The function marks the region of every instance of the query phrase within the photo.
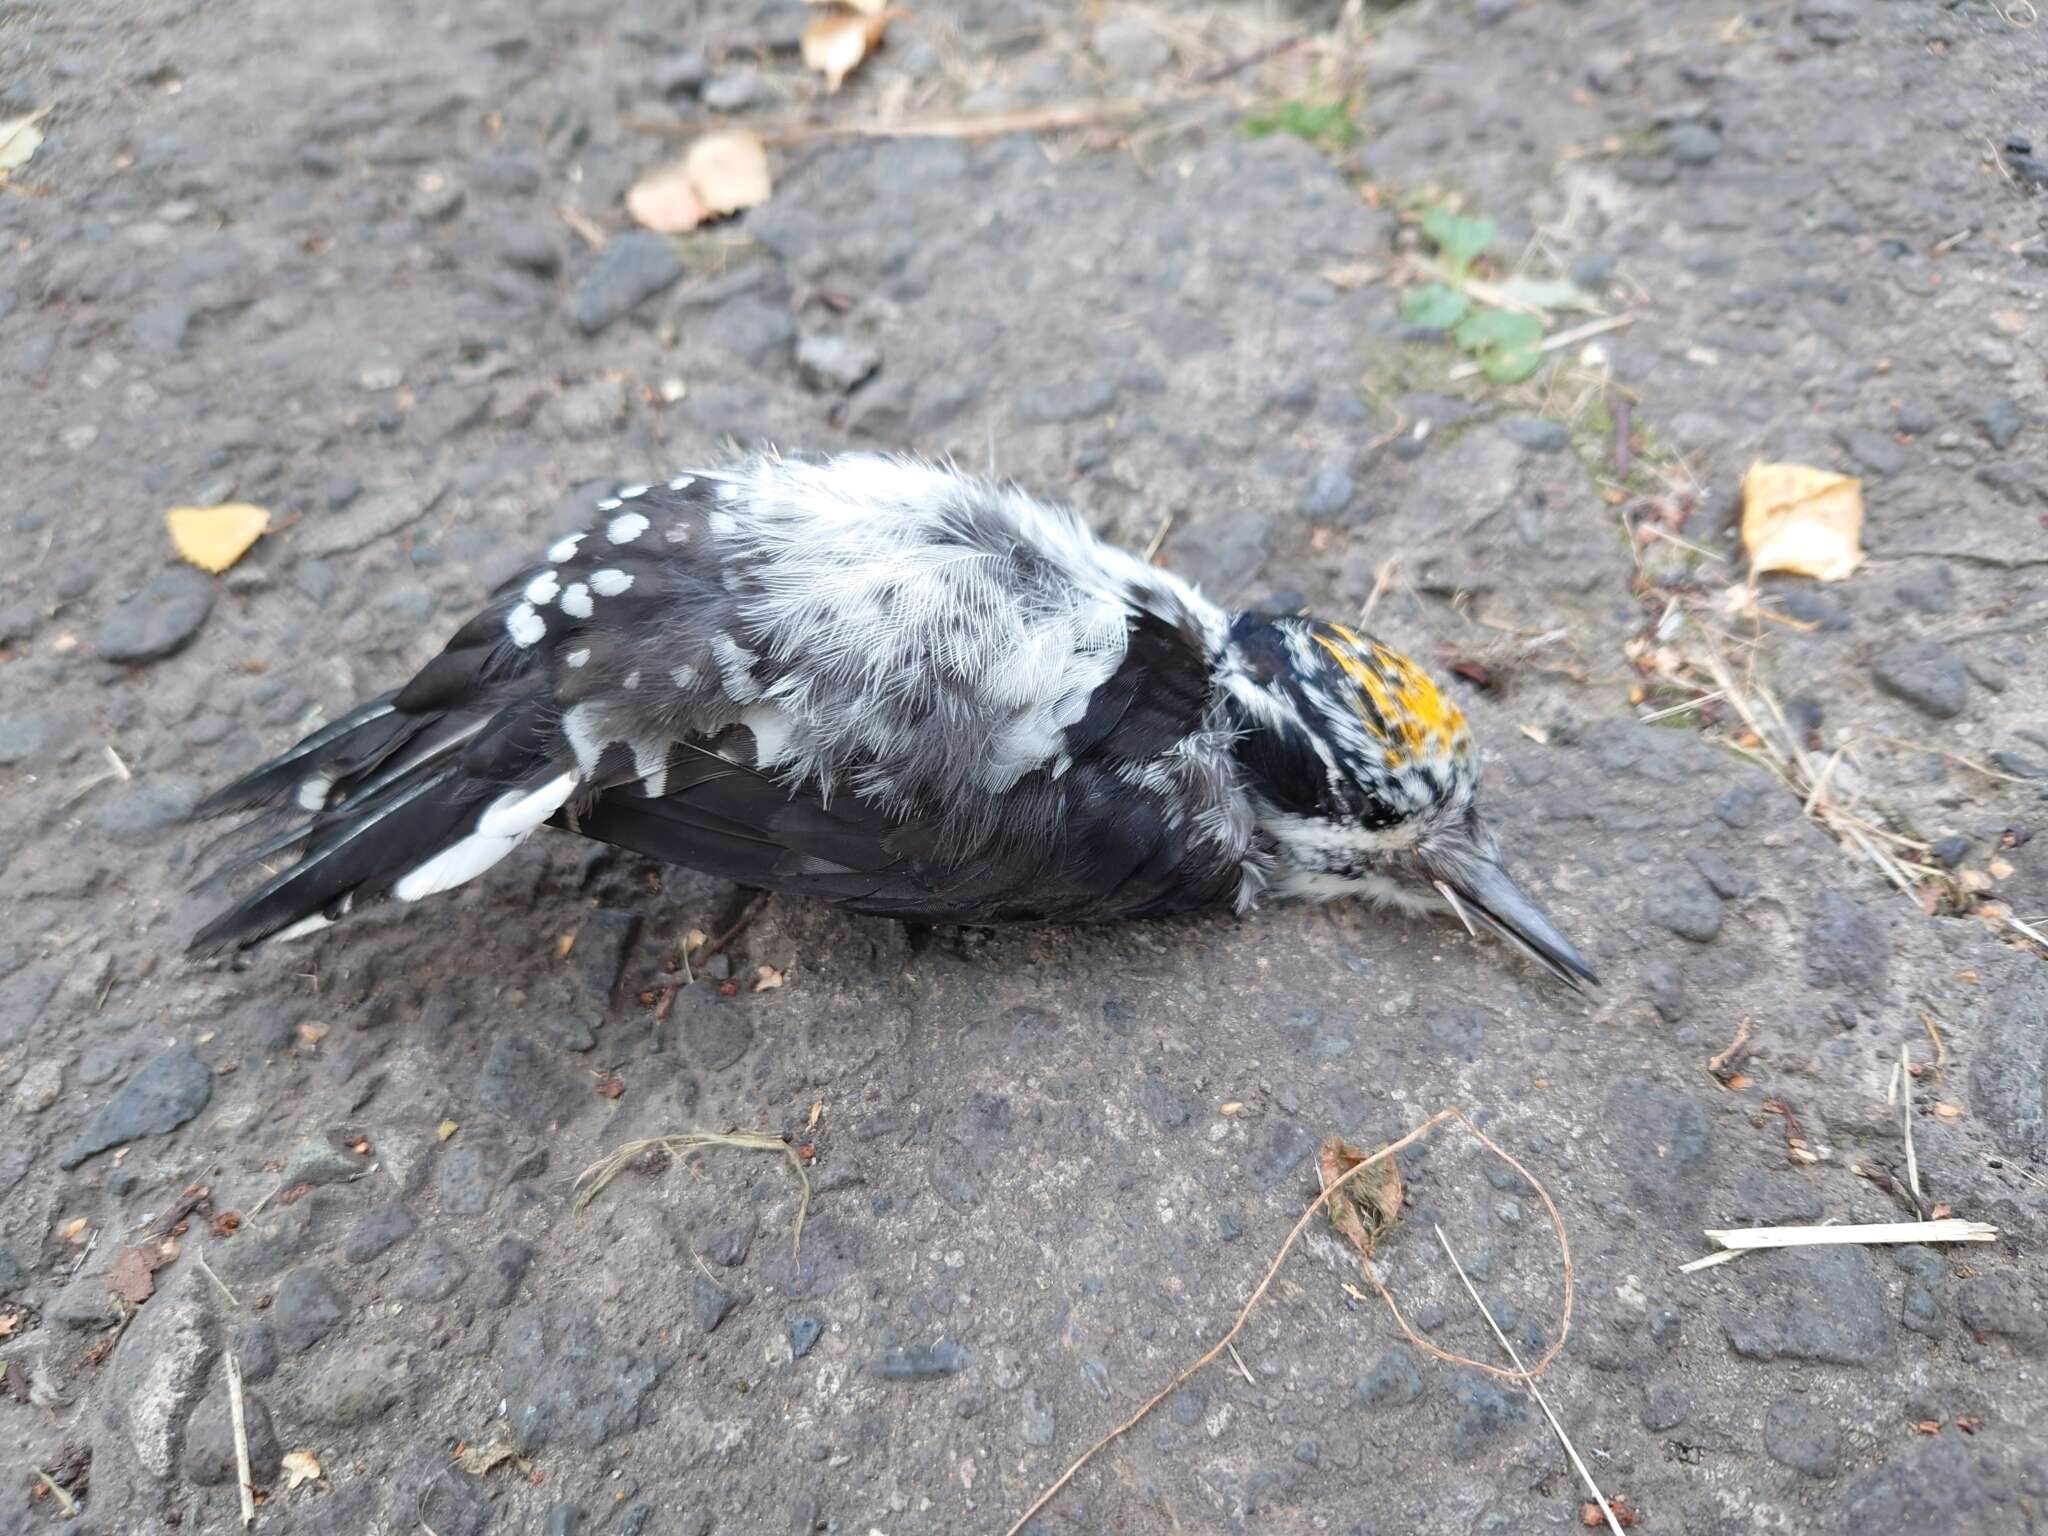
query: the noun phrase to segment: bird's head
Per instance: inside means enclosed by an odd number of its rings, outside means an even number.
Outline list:
[[[1348,626],[1295,617],[1247,614],[1234,620],[1221,660],[1220,681],[1237,736],[1237,747],[1274,860],[1273,883],[1279,894],[1318,899],[1355,895],[1415,908],[1447,902],[1469,925],[1483,922],[1570,985],[1597,979],[1583,957],[1505,872],[1494,837],[1477,810],[1478,771],[1469,731],[1461,712],[1414,662]]]

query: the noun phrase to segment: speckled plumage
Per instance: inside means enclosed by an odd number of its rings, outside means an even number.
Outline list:
[[[739,881],[916,920],[1088,923],[1280,896],[1400,895],[1391,862],[1441,846],[1493,857],[1473,814],[1474,761],[1465,722],[1418,667],[1345,626],[1224,611],[1183,581],[1095,539],[1074,512],[921,460],[857,454],[813,463],[770,456],[622,490],[598,504],[592,529],[559,541],[502,589],[418,676],[214,797],[205,811],[280,804],[258,857],[296,850],[299,859],[199,933],[205,951],[316,926],[380,896],[413,900],[473,878],[546,822]]]

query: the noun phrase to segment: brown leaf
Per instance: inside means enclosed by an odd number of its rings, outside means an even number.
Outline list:
[[[623,1095],[626,1084],[615,1074],[609,1074],[596,1084],[596,1091],[607,1099],[615,1100]]]
[[[329,1031],[329,1026],[323,1023],[312,1021],[303,1021],[297,1025],[297,1034],[304,1043],[310,1046],[318,1044]]]
[[[1931,1419],[1923,1419],[1912,1423],[1911,1428],[1915,1433],[1927,1436],[1935,1436],[1939,1434],[1942,1426],[1939,1421]]]
[[[438,1125],[436,1132],[437,1140],[444,1143],[453,1136],[459,1128],[459,1123],[452,1119],[446,1119]]]
[[[216,575],[232,567],[270,527],[271,515],[265,508],[245,503],[228,503],[210,507],[172,507],[164,516],[173,545],[184,560]]]
[[[25,1314],[18,1311],[11,1311],[0,1315],[0,1340],[12,1337],[18,1330]]]
[[[105,1279],[107,1289],[133,1305],[139,1306],[151,1298],[154,1290],[153,1273],[166,1262],[169,1256],[155,1244],[124,1246],[115,1254]]]
[[[726,215],[767,202],[773,189],[765,149],[758,136],[743,129],[707,135],[693,144],[682,162],[708,215]]]
[[[887,7],[869,15],[842,13],[818,17],[805,28],[800,42],[804,65],[823,74],[827,93],[836,92],[845,80],[881,42],[889,26],[903,11]]]
[[[455,1464],[468,1474],[480,1477],[486,1475],[496,1467],[508,1461],[513,1463],[522,1471],[530,1470],[531,1463],[506,1442],[496,1442],[491,1445],[459,1448],[454,1460]]]
[[[1757,462],[1752,464],[1743,479],[1742,539],[1754,574],[1785,570],[1827,581],[1841,580],[1853,573],[1862,561],[1861,538],[1864,515],[1860,480],[1808,466]]]
[[[1948,1101],[1937,1101],[1933,1107],[1933,1112],[1938,1119],[1948,1124],[1955,1124],[1962,1118],[1964,1111],[1962,1105]]]
[[[297,1450],[284,1454],[281,1463],[282,1470],[288,1475],[287,1492],[296,1490],[302,1483],[319,1480],[323,1474],[320,1463],[312,1452],[305,1450]]]
[[[67,1242],[75,1244],[82,1240],[87,1230],[88,1218],[80,1217],[72,1220],[59,1229],[60,1234]]]
[[[815,1128],[821,1117],[825,1107],[825,1102],[821,1099],[814,1102],[810,1109],[806,1127],[807,1131]]]
[[[229,1210],[220,1212],[213,1217],[209,1227],[215,1237],[226,1238],[238,1230],[242,1222],[242,1217],[238,1211]]]
[[[1336,1230],[1358,1248],[1363,1258],[1370,1258],[1379,1239],[1396,1224],[1403,1200],[1403,1186],[1394,1158],[1389,1155],[1355,1177],[1326,1199],[1326,1207]],[[1365,1153],[1334,1136],[1324,1142],[1318,1152],[1318,1169],[1321,1185],[1326,1190],[1366,1159]]]

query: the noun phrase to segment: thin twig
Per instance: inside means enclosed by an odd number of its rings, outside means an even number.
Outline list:
[[[1132,100],[1066,103],[1015,111],[885,121],[872,119],[820,124],[797,124],[763,134],[764,141],[784,146],[817,137],[913,138],[975,140],[1014,133],[1031,133],[1090,126],[1138,117],[1148,110],[1145,103]]]
[[[1256,1380],[1243,1361],[1234,1344],[1230,1344],[1229,1351],[1231,1357],[1247,1384],[1256,1387]]]
[[[1176,520],[1176,509],[1169,508],[1156,531],[1144,550],[1143,558],[1148,565],[1156,560],[1170,533]]]
[[[231,1305],[239,1309],[240,1304],[238,1299],[206,1262],[202,1254],[195,1250],[194,1255],[194,1262],[201,1272],[207,1276],[221,1292]]]
[[[1637,318],[1635,312],[1605,317],[1549,336],[1535,350],[1548,353],[1634,323]],[[1479,363],[1463,363],[1449,370],[1448,377],[1454,381],[1477,377],[1483,370]]]
[[[1615,1536],[1623,1535],[1605,1495],[1600,1490],[1547,1400],[1531,1378],[1524,1383],[1539,1405],[1593,1500],[1598,1505]],[[1439,1224],[1433,1224],[1434,1231],[1462,1282],[1502,1347],[1518,1370],[1523,1369],[1521,1360],[1513,1345],[1497,1323],[1468,1276]]]
[[[752,922],[773,893],[768,891],[762,891],[752,898],[732,925],[723,933],[709,942],[697,952],[696,961],[702,963],[723,952]],[[686,954],[686,964],[689,958]]]
[[[1721,690],[1714,690],[1689,701],[1664,708],[1638,717],[1639,723],[1655,723],[1682,714],[1695,711],[1726,696]]]
[[[253,1497],[251,1460],[247,1429],[242,1374],[236,1354],[231,1349],[225,1355],[225,1373],[229,1396],[231,1423],[237,1467],[237,1478],[242,1526],[247,1529],[254,1525],[256,1513]]]
[[[1902,1091],[1901,1098],[1908,1189],[1917,1209],[1926,1210],[1926,1198],[1919,1179],[1913,1131],[1912,1071],[1909,1046],[1902,1041],[1899,1054]]]
[[[1296,35],[1221,63],[1191,76],[1188,82],[1193,85],[1210,85],[1291,51],[1303,41],[1302,36]]]
[[[1399,557],[1390,557],[1379,565],[1375,572],[1374,583],[1360,612],[1359,623],[1361,627],[1367,626],[1378,603],[1390,588]]]
[[[1446,1107],[1394,1141],[1367,1155],[1325,1186],[1294,1223],[1255,1289],[1225,1334],[1199,1358],[1181,1370],[1139,1408],[1089,1447],[1009,1527],[1004,1536],[1016,1536],[1062,1491],[1094,1456],[1132,1429],[1186,1381],[1215,1361],[1232,1345],[1271,1286],[1289,1252],[1324,1205],[1344,1184],[1430,1134],[1440,1125],[1453,1119],[1529,1184],[1544,1205],[1558,1239],[1563,1263],[1563,1292],[1556,1338],[1532,1368],[1509,1370],[1446,1351],[1416,1333],[1370,1265],[1364,1271],[1407,1339],[1431,1355],[1508,1380],[1531,1382],[1549,1366],[1568,1340],[1574,1292],[1574,1269],[1562,1216],[1542,1183],[1455,1107]]]
[[[32,1465],[30,1470],[47,1487],[63,1509],[66,1516],[75,1518],[78,1513],[78,1507],[73,1497],[46,1472],[39,1467]]]

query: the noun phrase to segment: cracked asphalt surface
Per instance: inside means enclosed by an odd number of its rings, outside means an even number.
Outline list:
[[[0,1481],[0,1529],[239,1530],[223,1356],[245,1375],[262,1532],[1001,1532],[1070,1461],[1223,1333],[1305,1203],[1325,1135],[1370,1147],[1459,1104],[1545,1183],[1571,1234],[1576,1307],[1545,1389],[1601,1484],[1654,1532],[2047,1530],[2048,971],[2006,916],[2048,915],[2048,702],[2040,662],[2048,599],[2048,35],[2025,4],[1524,2],[1146,10],[979,0],[904,20],[839,96],[818,99],[794,52],[805,9],[507,0],[456,8],[81,0],[0,10],[0,120],[49,105],[45,143],[0,192],[0,408],[10,447],[0,582],[0,1090],[0,1423],[21,1452]],[[424,661],[485,591],[611,488],[712,456],[726,440],[943,452],[1054,495],[1228,599],[1350,615],[1456,676],[1512,862],[1607,981],[1583,1000],[1452,926],[1347,907],[1219,914],[1098,932],[935,934],[773,900],[699,976],[676,964],[683,936],[733,924],[738,892],[561,837],[535,842],[463,893],[226,966],[188,966],[199,793]],[[1532,1532],[1581,1530],[1583,1491],[1525,1394],[1407,1345],[1319,1222],[1228,1356],[1084,1469],[1036,1531]],[[1481,1360],[1495,1348],[1429,1233],[1437,1222],[1525,1355],[1554,1339],[1563,1276],[1536,1194],[1452,1132],[1402,1156],[1411,1207],[1378,1262],[1420,1335]],[[1400,318],[1417,208],[1450,197],[1496,220],[1495,262],[1573,278],[1620,324],[1509,388],[1450,378],[1458,353]],[[1932,916],[1752,760],[1726,709],[1639,718],[1687,698],[1659,668],[1707,635],[1776,699],[1853,810],[1942,877]],[[1839,585],[1770,577],[1740,611],[1739,477],[1759,457],[1863,477],[1869,562]],[[1903,1043],[1924,1066],[1905,1088],[1927,1200],[2001,1229],[1991,1245],[1788,1251],[1680,1274],[1710,1227],[1905,1218],[1904,1142],[1887,1086]],[[712,120],[754,125],[774,142],[775,197],[733,222],[673,239],[630,230],[624,190]],[[621,1141],[689,1129],[786,1133],[808,1150],[809,1221],[786,1161],[740,1150],[641,1161],[578,1211],[574,1175]],[[161,512],[225,499],[270,506],[281,526],[221,578],[176,563]],[[838,135],[825,127],[1138,101],[1144,115],[986,138]],[[1356,138],[1248,134],[1255,107],[1346,99]],[[140,1306],[115,1294],[117,1256],[177,1219],[185,1229]]]

